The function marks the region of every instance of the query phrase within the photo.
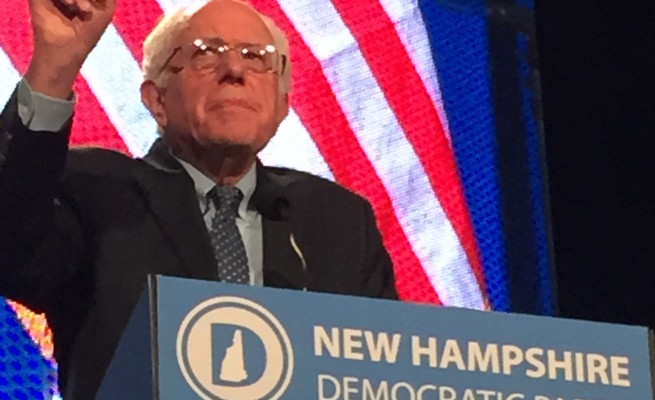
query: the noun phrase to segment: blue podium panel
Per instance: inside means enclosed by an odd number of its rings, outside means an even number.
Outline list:
[[[243,400],[265,399],[378,400],[653,400],[648,332],[646,328],[522,315],[517,315],[418,305],[398,302],[160,277],[156,277],[156,347],[158,363],[155,376],[159,400],[206,399]]]

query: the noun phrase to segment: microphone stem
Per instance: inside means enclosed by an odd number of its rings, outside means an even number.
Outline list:
[[[303,269],[303,290],[307,292],[307,264],[304,256],[294,237],[293,233],[291,233],[289,238],[291,246],[301,261],[301,262]]]

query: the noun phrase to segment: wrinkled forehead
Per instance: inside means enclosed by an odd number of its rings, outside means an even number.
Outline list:
[[[182,33],[180,39],[188,41],[198,38],[219,37],[230,43],[273,43],[273,38],[268,28],[258,13],[247,5],[229,0],[213,0],[198,8],[190,11],[192,14],[187,27]]]

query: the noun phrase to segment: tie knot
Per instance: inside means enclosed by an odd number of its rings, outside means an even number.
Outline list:
[[[236,214],[240,203],[243,198],[243,193],[238,188],[231,186],[226,186],[216,185],[208,194],[208,196],[214,203],[217,210],[226,211],[230,211]]]

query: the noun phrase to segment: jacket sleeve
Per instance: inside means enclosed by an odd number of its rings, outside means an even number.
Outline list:
[[[363,296],[370,297],[391,299],[398,300],[398,295],[395,286],[394,269],[389,256],[386,250],[372,210],[370,205],[366,202],[365,209],[366,239],[367,237],[366,250],[366,256],[364,290]]]
[[[66,198],[58,193],[66,161],[71,124],[70,119],[59,132],[45,132],[33,131],[25,127],[19,116],[17,94],[15,90],[0,117],[0,276],[0,294],[21,302],[36,311],[42,311],[70,278],[82,252],[82,241],[81,228],[73,210]]]

